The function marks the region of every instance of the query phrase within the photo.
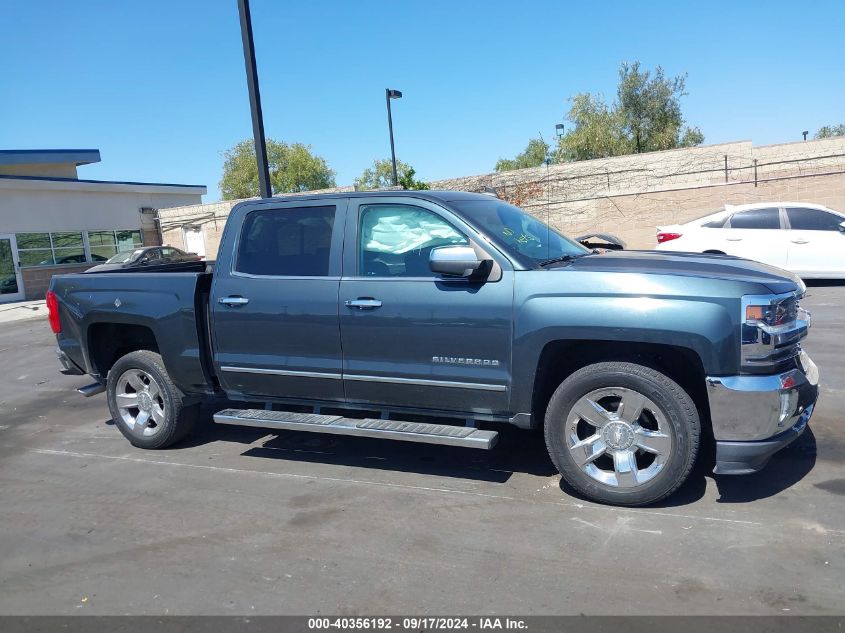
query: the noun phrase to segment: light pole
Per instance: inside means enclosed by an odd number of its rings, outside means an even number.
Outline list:
[[[263,199],[272,197],[270,182],[263,120],[254,47],[249,0],[238,0],[238,5],[249,96],[254,135],[255,151],[257,160],[260,194]]]
[[[805,142],[807,139],[808,131],[802,131],[803,139]]]
[[[402,99],[402,92],[400,91],[387,88],[386,91],[386,97],[388,120],[390,141],[392,162],[393,187],[398,186],[398,178],[394,142],[391,107],[391,99]]]

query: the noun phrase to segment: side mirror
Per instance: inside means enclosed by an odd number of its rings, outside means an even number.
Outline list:
[[[839,224],[838,228],[840,232],[845,233],[845,221],[844,221]]]
[[[429,260],[430,271],[440,274],[461,277],[470,277],[480,269],[485,260],[480,261],[474,249],[468,246],[447,246],[433,249],[430,253]]]

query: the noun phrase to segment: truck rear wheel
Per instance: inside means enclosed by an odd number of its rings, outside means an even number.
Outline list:
[[[550,456],[566,483],[583,496],[601,503],[626,506],[640,506],[655,502],[668,496],[685,482],[694,464],[699,450],[700,422],[696,406],[686,391],[666,375],[650,367],[628,362],[602,362],[582,368],[565,379],[554,393],[548,405],[545,422],[545,439]]]
[[[145,350],[129,353],[118,360],[110,370],[107,382],[107,399],[112,418],[121,432],[134,446],[147,449],[161,449],[178,442],[191,431],[198,416],[198,405],[188,406],[183,405],[184,395],[171,381],[159,354]]]

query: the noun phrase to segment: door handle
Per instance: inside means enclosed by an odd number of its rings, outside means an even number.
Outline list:
[[[791,240],[792,243],[797,244],[805,244],[809,243],[809,240],[805,240],[798,239],[794,240]]]
[[[249,303],[249,299],[244,297],[236,296],[230,296],[218,299],[218,303],[231,307],[239,306],[244,305]]]
[[[735,238],[728,237],[727,236],[726,241],[742,241],[743,238],[733,237]]]
[[[371,298],[361,298],[354,300],[349,300],[345,301],[346,307],[362,310],[375,309],[382,306],[382,302],[383,301]]]

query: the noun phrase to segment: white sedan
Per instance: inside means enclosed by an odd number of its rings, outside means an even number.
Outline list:
[[[820,205],[801,203],[772,202],[741,205],[727,205],[719,211],[684,224],[658,227],[657,250],[725,254],[754,260],[789,270],[804,278],[845,278],[845,215]]]

